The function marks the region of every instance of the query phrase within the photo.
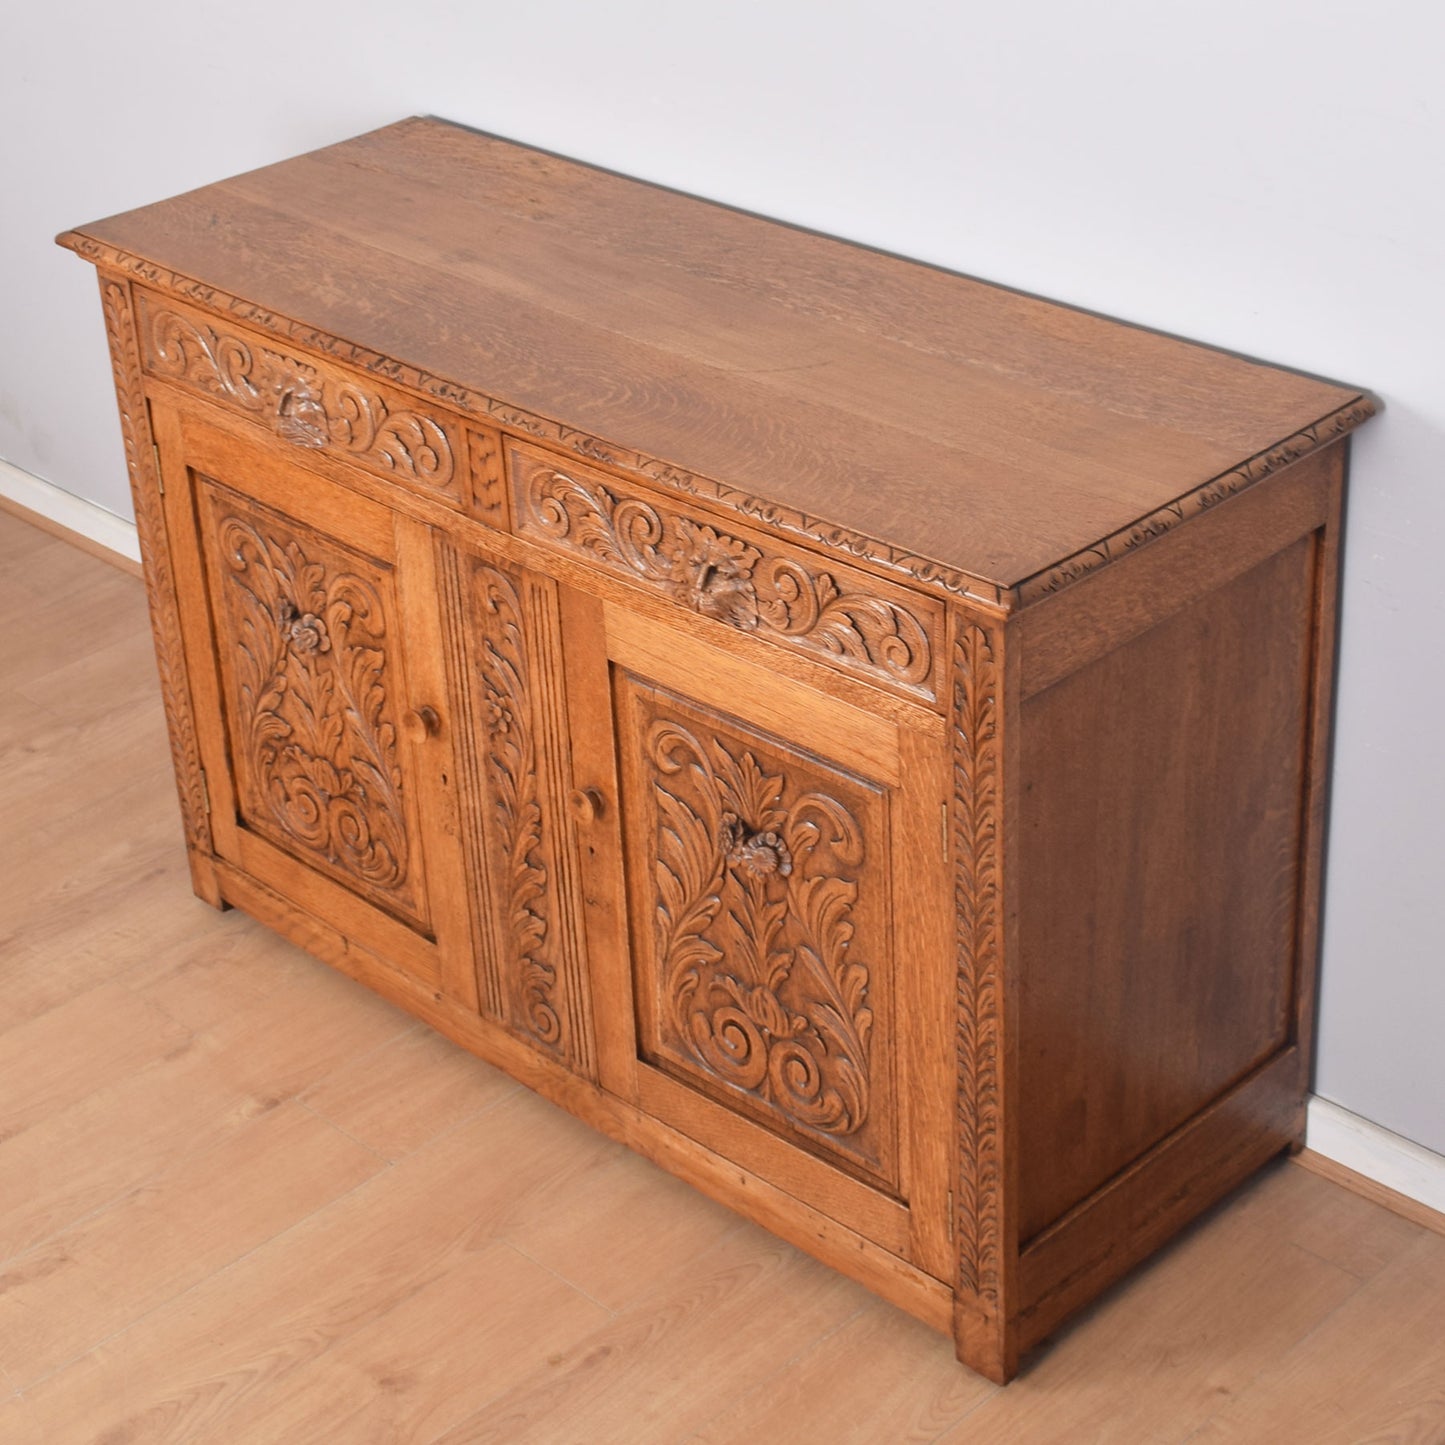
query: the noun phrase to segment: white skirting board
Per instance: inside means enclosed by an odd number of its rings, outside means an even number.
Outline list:
[[[1317,1096],[1308,1102],[1306,1147],[1369,1179],[1445,1214],[1445,1158]],[[140,559],[136,525],[0,459],[0,495],[133,561]]]
[[[141,562],[136,526],[92,502],[80,498],[0,458],[0,495],[27,509],[136,563]]]
[[[1388,1188],[1445,1215],[1445,1158],[1319,1096],[1312,1096],[1308,1102],[1306,1148]]]

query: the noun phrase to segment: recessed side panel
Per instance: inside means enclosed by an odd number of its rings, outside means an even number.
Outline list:
[[[1020,1237],[1026,1243],[1292,1040],[1318,540],[1312,532],[1150,629],[1028,699],[1021,708],[1020,897],[1019,1136],[1025,1143],[1021,1160]]]

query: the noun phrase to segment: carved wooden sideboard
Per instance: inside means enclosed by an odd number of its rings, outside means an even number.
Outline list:
[[[413,120],[61,236],[98,267],[194,885],[204,899],[245,909],[595,1125],[954,1336],[961,1359],[997,1380],[1063,1319],[1273,1154],[1300,1142],[1308,1077],[1340,515],[1348,433],[1375,410],[1369,396],[731,211],[432,120]]]

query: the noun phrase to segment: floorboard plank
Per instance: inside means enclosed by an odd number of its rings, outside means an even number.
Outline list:
[[[1445,1439],[1445,1237],[1422,1230],[1412,1246],[1382,1270],[1341,1308],[1283,1355],[1263,1360],[1252,1386],[1188,1438],[1189,1445],[1228,1445],[1241,1441],[1306,1441],[1313,1445],[1360,1445],[1364,1441],[1395,1445],[1436,1445]]]
[[[296,1104],[266,1112],[215,1147],[185,1157],[112,1205],[81,1221],[0,1269],[0,1345],[22,1390],[348,1192],[383,1168],[385,1161]]]

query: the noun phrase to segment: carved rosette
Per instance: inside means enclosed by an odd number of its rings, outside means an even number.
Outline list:
[[[1003,994],[1000,875],[1000,778],[1002,763],[999,717],[1000,666],[995,635],[975,623],[961,623],[954,651],[954,794],[952,814],[958,978],[959,1166],[956,1217],[961,1288],[997,1306],[1001,1284],[1001,1189],[1003,1162],[1001,1123],[1001,1073],[1003,1066]]]
[[[126,458],[143,561],[163,700],[186,837],[190,846],[204,853],[212,853],[212,840],[180,627],[174,577],[169,557],[163,511],[146,412],[139,346],[128,286],[102,276],[101,291]]]
[[[333,448],[384,473],[417,483],[432,491],[453,491],[457,461],[452,439],[438,421],[425,413],[398,408],[384,394],[322,372],[315,365],[261,346],[257,341],[164,306],[149,305],[143,311],[146,367],[155,375],[184,384],[268,421],[278,436],[295,445],[317,449]]]
[[[521,469],[523,489],[521,526],[603,566],[655,586],[689,609],[737,628],[787,642],[864,674],[928,696],[933,672],[933,654],[927,629],[907,606],[880,591],[866,591],[856,576],[835,574],[787,555],[767,553],[758,543],[734,537],[710,525],[633,497],[622,497],[597,480],[574,475],[528,460]]]
[[[477,650],[481,690],[485,785],[493,819],[493,875],[507,970],[516,969],[507,984],[511,1023],[550,1051],[564,1052],[564,1026],[557,999],[557,970],[547,955],[552,942],[548,916],[552,886],[544,846],[537,752],[534,737],[522,603],[514,580],[497,568],[478,562],[473,566],[473,588],[479,632]]]
[[[859,886],[866,859],[864,829],[848,801],[768,766],[753,747],[713,732],[700,736],[678,719],[660,715],[645,730],[644,757],[655,808],[655,933],[661,1053],[756,1103],[794,1129],[821,1139],[874,1170],[880,1166],[869,1125],[876,1089],[869,1068],[874,1015],[870,999],[870,965],[854,947]]]
[[[250,827],[421,922],[423,916],[409,865],[408,834],[393,700],[389,693],[388,623],[383,578],[362,558],[337,545],[300,537],[263,509],[234,512],[218,489],[211,492],[228,676],[240,811]]]

